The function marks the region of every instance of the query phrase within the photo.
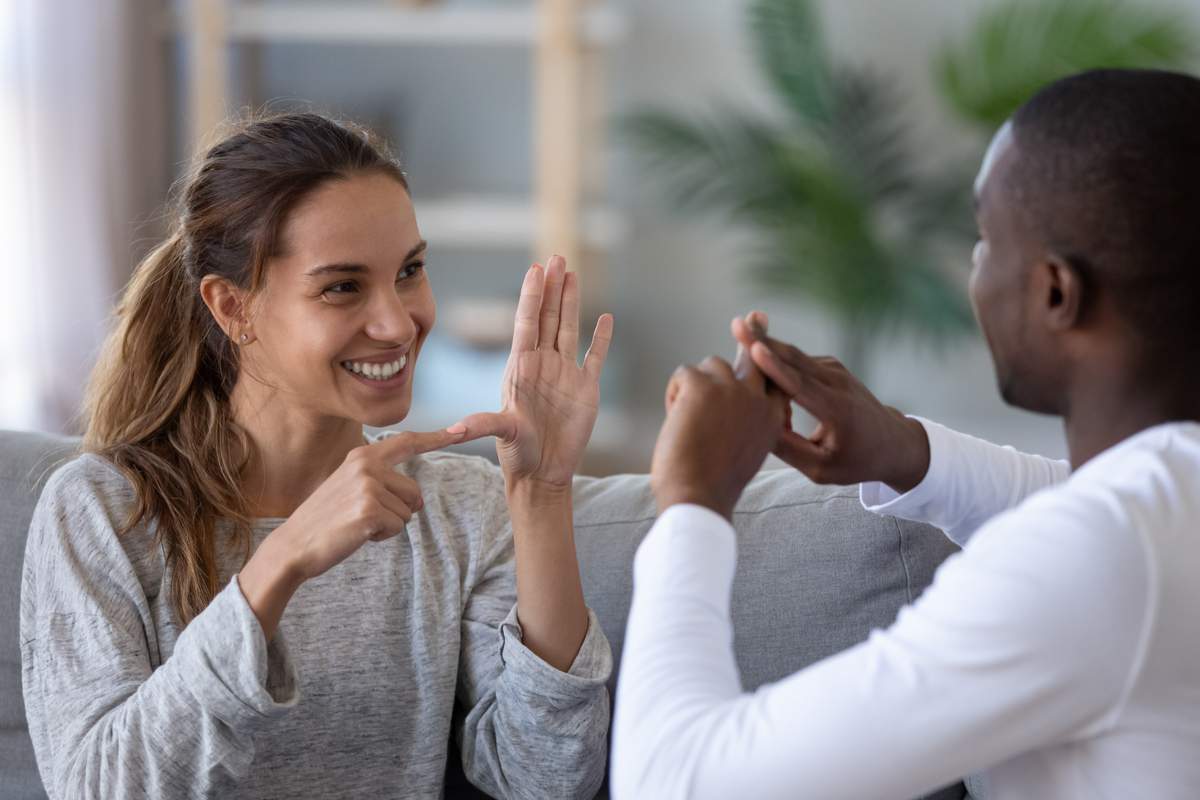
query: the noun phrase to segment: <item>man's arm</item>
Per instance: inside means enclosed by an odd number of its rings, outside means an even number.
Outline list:
[[[766,336],[763,319],[735,320],[732,329],[741,351],[745,351],[779,391],[819,420],[816,428],[808,437],[785,428],[773,451],[816,483],[862,484],[862,502],[869,510],[937,525],[961,546],[987,519],[1020,503],[1038,490],[1065,480],[1070,471],[1068,463],[1016,452],[905,414],[885,405],[835,359],[809,356],[795,347]]]
[[[728,599],[736,559],[733,529],[722,517],[696,505],[676,505],[666,510],[642,545],[635,562],[635,585],[617,694],[611,778],[614,798],[854,798],[915,796],[1030,750],[1099,734],[1113,722],[1136,661],[1136,650],[1147,619],[1148,561],[1136,539],[1082,507],[1037,498],[1020,512],[1003,515],[980,530],[971,548],[947,562],[917,603],[903,610],[895,624],[861,644],[750,694],[742,692],[733,651]]]
[[[784,383],[774,374],[769,385],[755,369],[738,373],[717,358],[694,368],[680,368],[668,388],[668,414],[655,448],[651,480],[661,516],[638,551],[614,722],[612,781],[614,798],[842,797],[860,798],[914,795],[1029,750],[1102,732],[1115,719],[1132,674],[1138,643],[1148,623],[1150,572],[1140,541],[1086,502],[1072,502],[1070,491],[1047,492],[986,523],[967,550],[946,562],[917,604],[903,610],[891,629],[874,632],[868,641],[750,694],[743,694],[733,654],[729,605],[736,555],[730,512],[746,483],[783,436]],[[819,467],[840,451],[844,429],[833,428],[797,447]]]
[[[959,545],[965,545],[975,531],[997,514],[1015,507],[1038,491],[1065,481],[1071,475],[1069,462],[1019,452],[1011,447],[997,445],[919,418],[928,440],[930,456],[928,469],[920,484],[901,494],[880,481],[862,482],[859,495],[865,508],[873,512],[931,524],[943,530]]]

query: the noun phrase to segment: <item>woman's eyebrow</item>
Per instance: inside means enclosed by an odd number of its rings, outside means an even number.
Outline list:
[[[305,273],[306,277],[319,277],[331,273],[338,273],[361,274],[369,271],[366,265],[350,263],[334,263],[332,264],[322,265],[309,270]]]
[[[318,277],[333,273],[362,274],[370,271],[364,264],[339,262],[314,267],[305,273],[305,277]],[[408,251],[402,262],[407,262],[427,249],[428,244],[426,240],[421,240]]]
[[[407,262],[428,248],[428,242],[422,239],[422,240],[412,247],[403,260]]]

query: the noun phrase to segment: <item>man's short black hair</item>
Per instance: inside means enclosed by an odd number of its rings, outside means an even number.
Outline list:
[[[1184,74],[1146,70],[1095,70],[1059,80],[1038,92],[1012,117],[1013,134],[1018,154],[1012,184],[1021,209],[1043,240],[1041,244],[1078,267],[1088,285],[1110,293],[1119,311],[1136,331],[1147,356],[1185,355],[1200,339],[1200,127],[1200,79]]]

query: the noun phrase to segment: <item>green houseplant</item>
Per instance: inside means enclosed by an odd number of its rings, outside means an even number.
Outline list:
[[[872,346],[880,336],[900,329],[941,342],[973,329],[959,270],[948,269],[946,262],[966,263],[966,245],[974,239],[970,193],[973,164],[953,164],[937,175],[916,168],[897,89],[889,79],[863,67],[838,63],[828,51],[811,0],[751,0],[748,9],[749,30],[759,65],[783,113],[767,120],[728,106],[694,118],[663,110],[643,110],[623,119],[623,132],[678,211],[715,213],[752,234],[751,268],[767,290],[792,292],[822,306],[841,327],[840,356],[853,371],[865,372]],[[1191,33],[1177,14],[1147,12],[1113,0],[1019,0],[984,13],[961,40],[946,44],[934,59],[934,80],[948,106],[979,130],[990,132],[1038,87],[1066,74],[1093,66],[1181,66],[1190,58]]]
[[[973,322],[959,281],[943,270],[936,252],[947,239],[961,242],[970,232],[970,216],[963,211],[969,187],[959,180],[960,173],[929,177],[914,169],[897,91],[887,79],[864,68],[835,63],[828,51],[809,0],[752,0],[747,16],[757,60],[784,114],[765,120],[734,108],[719,108],[702,117],[687,117],[663,110],[643,110],[623,120],[623,132],[678,210],[715,212],[752,234],[751,268],[768,290],[794,293],[821,305],[840,325],[840,357],[852,370],[864,370],[871,345],[879,335],[898,327],[941,340],[969,330]]]
[[[975,20],[961,39],[944,44],[933,61],[933,81],[943,99],[959,117],[988,135],[1006,120],[1037,89],[1059,78],[1092,68],[1184,68],[1194,59],[1196,34],[1185,15],[1163,8],[1146,8],[1146,4],[1116,0],[1019,0],[991,8]]]

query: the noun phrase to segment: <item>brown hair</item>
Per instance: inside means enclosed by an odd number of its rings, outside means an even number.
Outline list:
[[[172,215],[171,234],[138,265],[117,309],[116,325],[92,374],[84,400],[85,431],[83,449],[111,460],[132,483],[137,501],[118,531],[122,535],[143,521],[155,520],[171,579],[171,606],[180,626],[185,626],[210,603],[218,590],[217,547],[232,544],[249,557],[250,510],[242,489],[242,473],[253,454],[251,440],[232,418],[229,399],[239,371],[239,352],[212,316],[199,294],[200,279],[214,273],[253,295],[263,286],[266,261],[276,250],[285,217],[298,201],[323,183],[367,172],[383,172],[408,187],[402,169],[385,147],[359,127],[307,112],[282,114],[243,122],[204,154],[184,182]],[[231,542],[217,542],[216,522],[225,518],[233,524]]]

